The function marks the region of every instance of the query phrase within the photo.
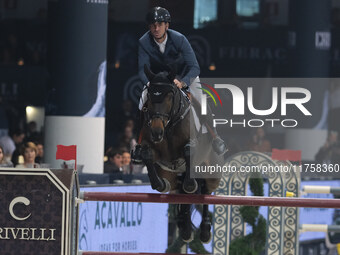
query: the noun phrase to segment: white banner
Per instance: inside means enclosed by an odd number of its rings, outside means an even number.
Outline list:
[[[79,249],[89,251],[133,252],[155,252],[164,253],[167,247],[168,235],[168,215],[167,217],[168,204],[137,203],[127,202],[86,202],[80,205],[79,224]],[[105,192],[127,192],[150,193],[155,193],[148,184],[147,186],[90,187],[81,189],[82,191]]]

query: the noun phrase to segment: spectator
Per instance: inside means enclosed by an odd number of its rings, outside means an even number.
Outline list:
[[[265,131],[262,127],[260,127],[256,129],[255,132],[251,138],[247,145],[247,150],[255,151],[260,152],[271,152],[271,145],[270,141],[266,138]]]
[[[315,157],[316,162],[319,163],[323,163],[327,164],[331,163],[332,164],[336,163],[340,163],[340,144],[338,140],[338,132],[334,131],[330,131],[328,134],[327,139],[325,143],[319,150]]]
[[[37,123],[35,121],[31,121],[27,124],[26,141],[30,141],[32,142],[36,141],[41,140],[41,135],[37,130]]]
[[[27,142],[22,146],[21,153],[22,154],[24,159],[24,163],[23,164],[19,164],[15,167],[32,168],[38,168],[41,166],[37,163],[35,163],[35,159],[37,155],[37,149],[36,145],[32,142]]]
[[[3,59],[2,63],[8,65],[15,65],[22,54],[20,53],[20,49],[17,37],[15,34],[11,33],[7,36],[5,43],[5,48],[3,52]]]
[[[125,128],[128,127],[130,127],[132,129],[133,133],[134,134],[135,134],[134,130],[135,132],[135,123],[134,119],[130,118],[131,119],[127,119],[125,123]]]
[[[125,150],[130,151],[134,148],[137,143],[136,140],[133,135],[133,130],[131,126],[125,126],[124,130],[124,134],[122,135],[120,139],[119,146],[120,148],[124,148]]]
[[[148,173],[147,168],[145,165],[137,164],[139,165],[135,164],[132,164],[132,174],[146,174]]]
[[[6,160],[3,152],[3,149],[0,145],[0,167],[13,167],[13,166],[12,162]]]
[[[133,103],[129,100],[124,100],[122,104],[122,111],[120,111],[118,120],[119,119],[120,121],[121,119],[120,126],[122,129],[123,125],[126,125],[127,120],[131,119],[135,119],[136,118],[135,116],[137,112],[137,108],[134,107]]]
[[[123,174],[131,174],[132,172],[131,158],[131,154],[127,151],[123,151],[122,156],[122,164]]]
[[[122,164],[123,174],[147,174],[147,169],[145,165],[139,164],[132,164],[131,161],[131,153],[125,149],[123,147],[122,152],[123,150],[122,157]]]
[[[117,173],[122,171],[122,153],[119,151],[115,150],[111,150],[107,153],[108,159],[104,164],[104,173]]]
[[[23,141],[25,137],[25,133],[20,129],[17,129],[13,131],[15,132],[10,132],[10,135],[8,136],[4,136],[0,138],[0,146],[2,146],[4,155],[7,160],[10,160],[12,157],[13,153],[20,145]],[[15,164],[13,161],[12,159],[13,164]]]
[[[35,162],[39,164],[41,164],[45,161],[43,160],[44,154],[44,147],[42,143],[38,142],[36,142],[37,151],[37,155],[35,159]]]

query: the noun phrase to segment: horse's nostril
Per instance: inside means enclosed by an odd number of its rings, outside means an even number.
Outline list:
[[[162,139],[164,132],[164,130],[159,128],[155,129],[152,129],[151,131],[153,139],[160,140]]]

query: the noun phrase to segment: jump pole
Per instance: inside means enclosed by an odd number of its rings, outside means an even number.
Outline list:
[[[162,194],[140,193],[126,193],[104,192],[80,192],[79,201],[105,201],[128,202],[160,203],[179,204],[207,204],[234,205],[257,206],[266,206],[289,207],[319,208],[340,208],[340,199],[328,199],[306,198],[284,197],[270,197],[248,196],[225,196],[207,195],[185,194]]]
[[[137,253],[119,252],[106,252],[88,251],[80,251],[79,250],[78,255],[165,255],[165,253]],[[167,252],[167,255],[190,255],[188,254],[168,254]],[[200,255],[199,253],[198,255]]]
[[[340,187],[324,186],[309,185],[305,185],[304,187],[303,185],[302,191],[306,193],[324,194],[329,194],[340,195]]]
[[[340,233],[340,226],[338,225],[317,224],[316,224],[301,224],[299,228],[301,233],[304,232],[331,232]]]

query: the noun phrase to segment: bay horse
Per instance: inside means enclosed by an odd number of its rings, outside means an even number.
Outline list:
[[[193,117],[192,104],[186,94],[173,83],[176,73],[172,70],[169,72],[162,72],[155,74],[146,66],[144,66],[144,71],[150,82],[148,89],[148,98],[142,110],[144,113],[144,118],[142,130],[143,138],[141,144],[141,157],[148,170],[148,174],[152,188],[160,192],[166,192],[179,190],[180,193],[193,193],[210,194],[219,186],[220,178],[196,179],[190,177],[190,164],[199,165],[214,165],[223,163],[223,157],[216,154],[212,148],[212,140],[209,134],[199,134],[194,125],[189,122]],[[180,236],[185,242],[189,242],[193,239],[191,216],[191,205],[178,205],[178,213],[177,217]],[[200,227],[200,240],[205,243],[209,243],[212,236],[211,231],[211,220],[208,215],[208,205],[203,205],[202,220]],[[204,148],[200,150],[197,148]]]

